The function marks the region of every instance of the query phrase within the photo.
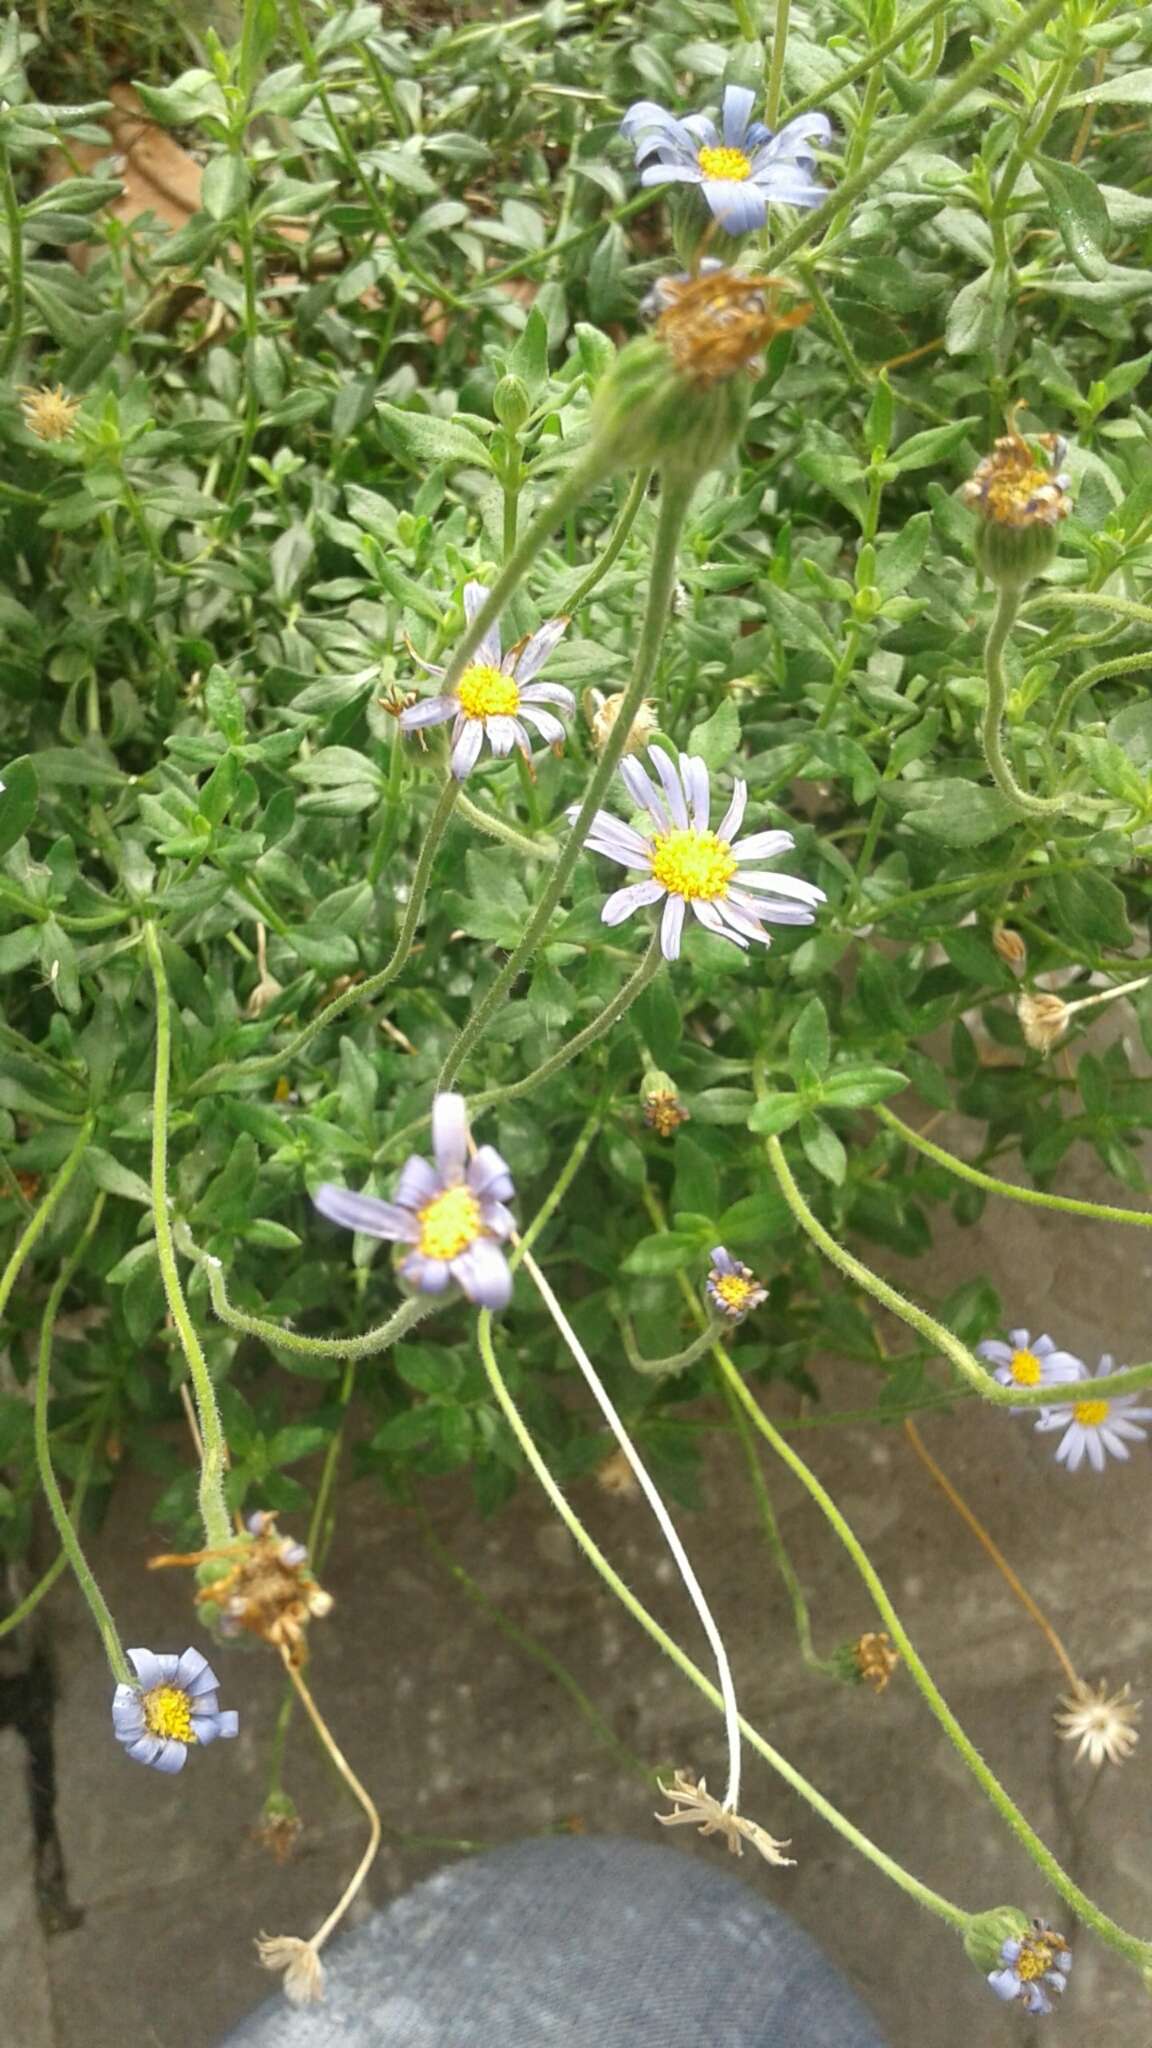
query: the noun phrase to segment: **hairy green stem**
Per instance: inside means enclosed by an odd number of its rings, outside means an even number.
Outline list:
[[[8,248],[7,287],[8,304],[6,336],[0,354],[0,376],[6,376],[13,367],[22,345],[26,304],[22,216],[9,153],[6,149],[0,149],[0,201],[2,201]]]
[[[783,124],[812,109],[826,107],[832,98],[869,73],[921,29],[947,10],[952,0],[927,0],[924,5],[896,25],[886,38],[872,47],[865,55],[849,64],[808,95],[785,108]]]
[[[986,1191],[1031,1206],[1103,1221],[1115,1222],[1152,1228],[1152,1211],[1140,1211],[1047,1193],[1037,1189],[1018,1186],[999,1179],[951,1153],[904,1122],[884,1104],[873,1105],[873,1114],[906,1142],[959,1178]]]
[[[739,1378],[726,1354],[717,1346],[714,1352],[717,1374],[739,1436],[759,1508],[765,1537],[783,1583],[792,1609],[794,1627],[802,1659],[807,1666],[825,1676],[839,1678],[840,1674],[832,1660],[822,1658],[815,1649],[808,1605],[796,1571],[782,1536],[764,1475],[754,1436],[743,1406],[730,1380]]]
[[[1085,609],[1107,612],[1135,624],[1152,625],[1152,607],[1127,598],[1086,590],[1067,590],[1045,587],[1020,608],[1023,615],[1049,607],[1074,610]]]
[[[574,615],[584,603],[618,558],[649,488],[652,476],[651,469],[641,469],[634,479],[603,549],[587,573],[565,601],[567,611]]]
[[[513,1272],[533,1247],[574,1180],[602,1123],[605,1106],[602,1100],[586,1119],[570,1151],[567,1159],[543,1203],[524,1232],[518,1237],[509,1257],[509,1264]]]
[[[519,1411],[500,1370],[492,1340],[492,1316],[483,1310],[477,1320],[477,1339],[490,1386],[507,1423],[533,1473],[560,1518],[604,1583],[655,1643],[716,1709],[723,1707],[722,1694],[653,1617],[618,1574],[591,1537],[556,1482]],[[750,1746],[817,1812],[851,1845],[926,1909],[961,1932],[969,1926],[972,1916],[913,1877],[858,1829],[741,1716],[740,1729]]]
[[[116,1683],[133,1684],[134,1676],[126,1658],[112,1614],[92,1574],[61,1493],[52,1463],[48,1422],[51,1358],[54,1329],[60,1305],[74,1270],[100,1220],[106,1197],[102,1191],[96,1198],[86,1226],[47,1297],[40,1327],[34,1409],[34,1443],[40,1482],[65,1555],[96,1624]]]
[[[1018,783],[1004,753],[1002,735],[1007,689],[1002,657],[1019,609],[1020,591],[1019,586],[1006,584],[1000,587],[984,650],[986,694],[981,733],[983,749],[989,770],[998,788],[1017,810],[1026,816],[1047,818],[1068,813],[1071,807],[1063,797],[1043,798],[1033,796]]]
[[[0,1639],[12,1632],[28,1619],[70,1564],[68,1554],[62,1546],[52,1562],[23,1599],[7,1613],[0,1617]],[[83,1450],[70,1503],[67,1511],[71,1525],[77,1533],[90,1479],[99,1421],[89,1434]]]
[[[696,479],[667,478],[662,488],[646,608],[632,671],[613,729],[592,775],[582,803],[553,870],[518,943],[460,1031],[445,1060],[437,1085],[439,1091],[448,1090],[542,939],[584,845],[587,830],[614,773],[625,746],[633,720],[655,674],[674,589],[680,536]],[[478,639],[486,605],[472,623]]]
[[[257,1337],[273,1348],[312,1358],[339,1358],[351,1361],[382,1352],[401,1340],[440,1304],[435,1296],[415,1295],[405,1300],[386,1322],[362,1334],[328,1338],[309,1337],[264,1318],[233,1307],[229,1300],[221,1261],[199,1251],[195,1254],[207,1280],[213,1311],[219,1319],[238,1333]]]
[[[1143,650],[1136,653],[1122,655],[1089,668],[1067,685],[1059,698],[1049,729],[1048,737],[1051,742],[1061,733],[1075,704],[1083,694],[1100,682],[1115,676],[1152,670],[1152,651]]]
[[[461,793],[457,798],[457,814],[485,834],[510,847],[527,858],[538,859],[551,863],[557,859],[558,849],[554,841],[548,838],[533,838],[523,834],[496,815],[481,808]]]
[[[843,1248],[816,1218],[797,1186],[779,1138],[773,1135],[766,1140],[769,1160],[791,1213],[814,1245],[850,1280],[913,1329],[955,1366],[969,1386],[985,1401],[993,1405],[1013,1408],[1052,1405],[1052,1387],[1019,1388],[1002,1386],[954,1334]],[[1093,1399],[1135,1390],[1152,1382],[1152,1362],[1092,1381]]]
[[[207,1091],[210,1084],[222,1076],[237,1071],[252,1077],[287,1067],[317,1035],[353,1007],[375,998],[395,980],[408,960],[421,917],[435,856],[458,798],[459,783],[449,774],[446,778],[419,855],[399,935],[389,960],[377,973],[356,984],[326,1006],[282,1050],[242,1063],[224,1062],[208,1070],[186,1091],[190,1098]]]
[[[791,5],[791,0],[776,0],[776,13],[772,40],[770,68],[766,91],[764,121],[769,130],[776,130],[782,92],[784,69],[787,46]]]
[[[625,1318],[619,1323],[626,1356],[632,1368],[643,1376],[655,1379],[673,1376],[685,1371],[719,1341],[724,1326],[718,1319],[710,1320],[699,1336],[683,1350],[657,1359],[646,1359],[639,1351],[630,1319]]]
[[[814,1500],[853,1561],[912,1678],[948,1739],[997,1812],[1051,1885],[1102,1940],[1144,1969],[1152,1962],[1152,1944],[1130,1934],[1100,1910],[1065,1871],[1016,1806],[948,1706],[916,1650],[867,1553],[833,1499],[793,1446],[775,1429],[730,1363],[725,1369],[725,1381],[755,1427]]]
[[[609,1031],[653,979],[663,964],[658,930],[653,933],[647,952],[636,970],[591,1022],[565,1042],[556,1052],[525,1077],[505,1085],[495,1085],[470,1097],[473,1109],[478,1110],[495,1104],[517,1099],[536,1090]]]
[[[93,1122],[90,1117],[85,1119],[72,1147],[50,1187],[22,1231],[0,1277],[0,1317],[4,1314],[16,1281],[26,1260],[46,1228],[79,1167],[92,1138]]]
[[[152,978],[156,1005],[156,1043],[152,1127],[151,1184],[156,1246],[165,1296],[188,1368],[196,1405],[202,1448],[198,1496],[207,1547],[227,1547],[233,1537],[223,1488],[228,1462],[227,1446],[210,1371],[184,1296],[173,1239],[167,1180],[169,1095],[171,1058],[171,1000],[159,936],[151,920],[144,926],[145,949]]]

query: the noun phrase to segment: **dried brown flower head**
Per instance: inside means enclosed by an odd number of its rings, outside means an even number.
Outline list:
[[[593,686],[584,693],[584,707],[596,751],[602,752],[612,734],[624,699],[622,693],[606,696]],[[624,748],[625,755],[636,753],[644,749],[658,728],[658,717],[650,700],[644,699],[634,716]]]
[[[643,1111],[645,1124],[663,1138],[670,1138],[680,1126],[691,1118],[676,1092],[658,1091],[646,1097]]]
[[[762,350],[776,335],[804,324],[813,310],[807,303],[783,314],[773,310],[774,292],[786,282],[770,276],[745,274],[723,267],[702,266],[698,275],[660,278],[654,292],[654,304],[659,308],[654,331],[667,348],[680,372],[702,388],[728,379],[753,363]]]
[[[1029,1047],[1042,1053],[1048,1053],[1061,1040],[1067,1028],[1070,1007],[1059,996],[1047,992],[1023,993],[1017,1000],[1016,1009],[1026,1043]]]
[[[1065,1711],[1054,1716],[1062,1740],[1079,1743],[1076,1755],[1077,1761],[1086,1759],[1097,1769],[1104,1763],[1119,1764],[1127,1760],[1138,1744],[1139,1734],[1136,1724],[1141,1712],[1141,1702],[1131,1700],[1131,1685],[1125,1684],[1116,1694],[1108,1695],[1106,1680],[1094,1688],[1081,1680],[1070,1695],[1062,1697],[1060,1704]]]
[[[294,1854],[303,1830],[303,1824],[296,1812],[278,1811],[269,1813],[252,1829],[252,1838],[271,1855],[276,1863],[281,1866],[287,1863]]]
[[[325,1989],[325,1970],[318,1953],[311,1943],[296,1937],[269,1937],[262,1935],[256,1941],[260,1962],[267,1970],[284,1973],[283,1989],[290,2002],[297,2006],[322,2002]]]
[[[285,1653],[296,1668],[306,1660],[306,1630],[312,1619],[325,1617],[332,1609],[332,1597],[319,1586],[310,1568],[305,1546],[276,1534],[274,1513],[259,1511],[249,1516],[246,1530],[240,1531],[232,1545],[195,1553],[161,1556],[150,1560],[150,1569],[182,1564],[201,1568],[204,1580],[195,1596],[196,1604],[217,1622],[219,1633],[226,1638],[250,1632]]]
[[[1068,446],[1063,437],[1048,433],[1026,440],[1010,421],[1010,433],[996,440],[992,454],[984,457],[962,489],[962,498],[992,525],[1017,530],[1054,526],[1068,516],[1071,506],[1067,488],[1070,479],[1058,469]]]
[[[996,925],[993,930],[992,941],[995,952],[1011,969],[1014,973],[1022,973],[1027,963],[1027,945],[1019,932],[1003,925]]]
[[[900,1659],[885,1631],[864,1632],[854,1644],[854,1660],[859,1679],[870,1685],[877,1694],[885,1690]]]
[[[671,1787],[658,1780],[660,1792],[673,1802],[674,1811],[669,1814],[655,1814],[657,1821],[663,1826],[694,1825],[702,1836],[720,1834],[725,1838],[730,1853],[742,1857],[744,1840],[749,1842],[765,1860],[774,1865],[791,1866],[796,1862],[780,1853],[791,1844],[775,1840],[760,1825],[725,1808],[707,1792],[705,1779],[694,1781],[687,1773],[676,1771]]]
[[[38,438],[45,441],[59,441],[67,438],[71,432],[75,417],[80,408],[82,401],[68,395],[61,385],[53,387],[24,387],[22,394],[22,409],[25,427]]]
[[[640,1487],[628,1458],[622,1450],[616,1450],[597,1466],[595,1475],[598,1486],[609,1495],[629,1500],[639,1498]]]

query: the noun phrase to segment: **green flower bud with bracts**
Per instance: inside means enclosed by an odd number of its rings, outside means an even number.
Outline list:
[[[531,411],[530,397],[522,381],[516,375],[508,374],[500,379],[495,388],[492,401],[494,414],[504,428],[511,433],[518,433],[526,423]]]
[[[992,454],[984,458],[962,489],[962,497],[979,514],[975,550],[980,569],[999,587],[1022,588],[1047,568],[1058,550],[1057,525],[1070,514],[1069,477],[1059,469],[1068,445],[1061,435],[1043,434],[1029,442],[1011,426],[1009,434],[996,440]]]

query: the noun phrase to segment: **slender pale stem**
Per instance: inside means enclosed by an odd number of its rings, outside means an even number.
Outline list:
[[[1143,1212],[1047,1193],[1036,1189],[1017,1186],[999,1179],[959,1158],[901,1120],[885,1104],[874,1105],[873,1113],[898,1136],[957,1177],[990,1193],[1006,1197],[1029,1206],[1063,1212],[1097,1220],[1152,1227],[1152,1211]]]
[[[815,1216],[796,1184],[778,1136],[767,1138],[768,1158],[793,1216],[816,1247],[849,1279],[916,1331],[953,1364],[981,1399],[995,1406],[1020,1407],[1052,1405],[1052,1387],[1017,1388],[1001,1386],[951,1331],[881,1278],[837,1242]],[[1093,1399],[1136,1390],[1149,1384],[1152,1377],[1151,1362],[1092,1381]]]
[[[543,1203],[522,1235],[518,1236],[509,1260],[513,1271],[536,1242],[573,1182],[602,1123],[604,1106],[601,1101],[591,1113],[582,1127],[563,1167]]]
[[[618,558],[649,488],[653,471],[649,469],[641,469],[634,479],[604,548],[585,576],[565,601],[568,612],[574,615],[584,603]]]
[[[910,1417],[904,1420],[905,1434],[916,1455],[951,1505],[974,1535],[1003,1577],[1017,1599],[1044,1635],[1075,1692],[1080,1688],[1080,1679],[1064,1645],[1038,1604],[1005,1558],[971,1507],[963,1498],[926,1447],[918,1429]]]
[[[0,376],[7,375],[17,358],[22,344],[26,303],[22,217],[9,154],[6,149],[0,149],[0,201],[2,201],[8,247],[7,286],[8,306],[7,331],[0,353]]]
[[[504,819],[482,808],[461,793],[456,800],[457,814],[485,834],[511,847],[526,858],[555,863],[559,850],[553,840],[544,837],[532,838],[508,824]]]
[[[0,1317],[4,1314],[17,1279],[26,1260],[46,1228],[79,1167],[92,1138],[93,1125],[91,1118],[86,1118],[71,1149],[47,1192],[29,1219],[21,1233],[0,1277]]]
[[[631,676],[614,725],[556,863],[519,942],[463,1026],[445,1060],[437,1085],[439,1091],[448,1090],[543,938],[582,849],[589,825],[622,755],[635,715],[655,673],[674,590],[680,536],[696,479],[667,478],[661,493],[646,609]],[[473,645],[477,638],[491,599],[473,621]]]
[[[470,1098],[473,1110],[519,1098],[533,1092],[609,1031],[653,979],[663,964],[657,929],[639,966],[593,1020],[528,1075],[506,1085],[497,1085],[478,1093]]]
[[[317,1955],[360,1889],[377,1854],[381,1837],[380,1818],[372,1799],[352,1769],[325,1721],[300,1670],[295,1666],[286,1647],[281,1647],[281,1656],[290,1681],[302,1703],[324,1750],[368,1818],[370,1831],[368,1844],[357,1868],[337,1903],[308,1944]]]
[[[683,1350],[657,1359],[645,1359],[638,1349],[630,1322],[624,1319],[621,1329],[626,1354],[631,1367],[643,1376],[657,1379],[676,1375],[686,1370],[719,1341],[724,1325],[717,1320],[710,1321],[699,1336]]]
[[[190,1098],[206,1091],[219,1077],[239,1070],[249,1077],[288,1066],[317,1035],[353,1007],[376,998],[398,977],[409,957],[420,920],[436,854],[459,794],[459,784],[450,774],[446,778],[419,855],[401,927],[390,959],[377,973],[356,984],[326,1006],[282,1050],[242,1063],[224,1062],[206,1071],[187,1091]]]
[[[169,1093],[171,1058],[171,1001],[159,936],[151,920],[144,927],[145,948],[152,977],[156,1004],[156,1046],[152,1125],[151,1185],[157,1252],[167,1305],[178,1335],[191,1378],[203,1448],[199,1486],[200,1510],[208,1547],[227,1546],[232,1534],[224,1493],[224,1478],[228,1464],[227,1447],[210,1371],[184,1297],[173,1239],[167,1182]]]
[[[764,120],[769,129],[776,130],[781,97],[790,18],[791,0],[777,0],[771,53],[770,68],[766,91]]]
[[[783,1538],[767,1486],[754,1436],[742,1405],[729,1383],[724,1364],[726,1356],[717,1345],[714,1355],[719,1379],[741,1442],[761,1517],[765,1537],[784,1585],[792,1609],[794,1626],[802,1658],[809,1667],[825,1676],[839,1676],[835,1664],[819,1655],[815,1649],[807,1601]]]
[[[552,1475],[516,1405],[501,1372],[493,1347],[491,1313],[483,1310],[477,1320],[478,1344],[493,1394],[529,1466],[565,1526],[608,1588],[663,1652],[715,1708],[723,1708],[722,1694],[660,1625],[620,1577],[584,1527]],[[856,1850],[929,1911],[961,1932],[968,1927],[972,1916],[916,1879],[843,1815],[742,1717],[739,1728],[751,1747]]]
[[[1002,1819],[1056,1891],[1101,1939],[1144,1969],[1152,1963],[1152,1944],[1128,1933],[1095,1905],[1062,1867],[1024,1817],[953,1714],[920,1657],[867,1554],[838,1506],[793,1446],[775,1428],[730,1364],[724,1374],[752,1423],[812,1497],[852,1559],[909,1672],[941,1728]]]
[[[784,116],[785,123],[814,108],[824,108],[838,94],[869,73],[949,7],[951,0],[926,0],[926,4],[897,24],[890,34],[866,53],[829,78],[811,93],[787,107]]]
[[[52,1345],[54,1329],[60,1305],[74,1270],[98,1224],[106,1198],[102,1192],[96,1197],[88,1222],[47,1297],[40,1327],[34,1409],[34,1444],[40,1481],[63,1551],[96,1624],[116,1683],[134,1684],[134,1675],[128,1664],[112,1614],[88,1564],[59,1487],[52,1462],[48,1422]]]
[[[53,1561],[23,1599],[7,1613],[0,1617],[0,1639],[17,1629],[35,1610],[69,1565],[68,1553],[62,1547]],[[68,1512],[72,1526],[77,1532],[91,1474],[98,1423],[91,1433],[85,1446],[77,1473]]]

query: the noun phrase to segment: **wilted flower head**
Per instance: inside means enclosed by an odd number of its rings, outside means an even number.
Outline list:
[[[507,756],[515,745],[528,755],[532,743],[525,726],[530,726],[550,745],[564,740],[564,728],[560,720],[542,706],[553,704],[570,716],[575,711],[575,698],[565,686],[533,681],[565,632],[568,621],[559,617],[548,621],[524,642],[502,654],[498,626],[489,627],[452,690],[411,705],[400,713],[399,724],[406,732],[455,719],[452,737],[451,767],[453,775],[462,780],[476,764],[485,736],[495,757]],[[489,594],[488,586],[469,581],[463,593],[465,615],[470,625]],[[420,661],[428,673],[443,678],[446,669]]]
[[[992,943],[997,955],[1017,974],[1022,973],[1027,963],[1027,946],[1021,934],[1012,928],[999,924],[993,928]]]
[[[999,1968],[989,1973],[987,1980],[998,1997],[1005,2001],[1017,2000],[1032,2015],[1047,2015],[1054,2009],[1044,1989],[1045,1984],[1060,1994],[1065,1990],[1073,1959],[1063,1936],[1035,1919],[1031,1931],[1006,1938],[1001,1945]]]
[[[283,1989],[290,2002],[297,2006],[322,2002],[325,1991],[326,1972],[316,1947],[309,1941],[290,1936],[268,1937],[261,1934],[256,1943],[261,1964],[270,1971],[284,1973]]]
[[[204,1656],[191,1646],[182,1655],[156,1654],[145,1648],[131,1649],[126,1653],[138,1676],[138,1684],[118,1683],[113,1696],[112,1713],[114,1735],[134,1760],[170,1775],[182,1770],[190,1744],[206,1745],[219,1737],[234,1737],[239,1727],[236,1711],[221,1712],[218,1705],[218,1681]]]
[[[767,1299],[767,1291],[757,1280],[750,1268],[735,1260],[723,1246],[716,1246],[710,1253],[712,1264],[706,1280],[706,1292],[715,1310],[727,1321],[734,1324],[740,1322]]]
[[[640,1092],[645,1124],[660,1136],[666,1138],[671,1137],[682,1124],[690,1119],[670,1076],[660,1070],[648,1069],[643,1076]]]
[[[1109,1456],[1124,1462],[1129,1458],[1128,1441],[1146,1441],[1148,1431],[1139,1425],[1152,1420],[1152,1407],[1141,1406],[1139,1393],[1123,1394],[1106,1398],[1092,1397],[1091,1376],[1081,1384],[1081,1397],[1069,1404],[1042,1409],[1035,1426],[1038,1432],[1064,1431],[1054,1457],[1071,1472],[1077,1471],[1086,1458],[1096,1472],[1104,1472]],[[1104,1354],[1095,1372],[1098,1378],[1111,1375],[1117,1369],[1112,1355]]]
[[[666,960],[678,959],[687,907],[706,929],[746,950],[750,940],[771,944],[764,922],[803,926],[813,923],[816,907],[825,900],[823,891],[804,880],[758,868],[741,872],[743,863],[773,859],[795,845],[791,833],[772,830],[737,839],[746,804],[747,784],[736,779],[733,797],[715,833],[709,829],[710,787],[708,768],[698,757],[680,754],[678,768],[662,750],[652,748],[648,756],[660,785],[659,791],[639,761],[623,760],[619,773],[632,799],[648,813],[647,836],[604,810],[596,812],[584,844],[628,869],[643,870],[647,878],[613,893],[603,905],[602,920],[616,926],[639,909],[663,900],[660,943]]]
[[[832,130],[826,115],[815,113],[799,116],[774,135],[764,124],[750,120],[756,95],[748,88],[730,85],[723,92],[720,133],[709,116],[698,114],[679,119],[654,102],[639,101],[628,109],[621,123],[621,132],[635,147],[635,159],[645,186],[676,182],[699,187],[715,219],[726,232],[738,236],[764,225],[770,203],[809,208],[818,205],[827,194],[814,177],[815,156],[812,143],[828,144]]]
[[[654,1816],[663,1826],[694,1825],[702,1836],[722,1834],[731,1853],[742,1857],[744,1841],[749,1841],[770,1864],[791,1867],[795,1862],[781,1853],[790,1843],[775,1840],[758,1824],[725,1807],[707,1792],[705,1779],[694,1781],[687,1773],[676,1771],[671,1787],[658,1780],[659,1791],[673,1802],[673,1813]]]
[[[58,441],[67,438],[71,431],[82,401],[68,395],[60,384],[54,387],[25,387],[21,402],[24,424],[36,437],[46,441]]]
[[[885,1690],[900,1660],[887,1633],[883,1631],[870,1631],[862,1634],[852,1646],[855,1673],[860,1682],[867,1683],[877,1695]]]
[[[595,1474],[596,1482],[602,1491],[613,1496],[630,1500],[640,1498],[641,1490],[631,1463],[623,1449],[616,1449],[596,1467]]]
[[[614,730],[624,698],[621,692],[606,697],[594,686],[584,692],[583,701],[591,732],[593,744],[598,753],[603,751]],[[633,719],[625,742],[624,753],[630,754],[642,751],[658,728],[658,718],[650,700],[643,699]]]
[[[1016,1009],[1025,1040],[1031,1049],[1047,1054],[1059,1042],[1067,1030],[1070,1012],[1069,1005],[1057,995],[1042,991],[1036,993],[1026,992],[1017,998]]]
[[[322,1215],[347,1228],[413,1248],[400,1260],[400,1275],[421,1292],[441,1293],[453,1279],[472,1302],[493,1310],[505,1308],[511,1294],[511,1276],[500,1243],[512,1235],[514,1220],[505,1203],[514,1193],[513,1181],[503,1157],[490,1145],[481,1146],[469,1161],[468,1120],[463,1096],[444,1092],[435,1098],[431,1119],[435,1166],[413,1154],[401,1170],[391,1202],[325,1183],[313,1198]]]
[[[978,561],[990,578],[1003,585],[1022,586],[1048,566],[1056,550],[1055,528],[1070,513],[1069,476],[1059,469],[1068,447],[1064,437],[1046,433],[1028,441],[1012,427],[1006,436],[999,438],[962,489],[963,499],[979,514]]]
[[[977,1353],[993,1366],[995,1379],[1004,1386],[1026,1388],[1067,1383],[1083,1379],[1087,1373],[1086,1365],[1075,1355],[1057,1348],[1051,1337],[1045,1334],[1033,1340],[1027,1330],[1021,1328],[1009,1332],[1007,1341],[987,1340],[977,1345]]]
[[[1106,1680],[1095,1688],[1080,1680],[1071,1694],[1063,1697],[1059,1703],[1065,1711],[1054,1716],[1062,1740],[1078,1743],[1077,1761],[1086,1759],[1097,1769],[1105,1762],[1117,1765],[1127,1760],[1138,1744],[1139,1734],[1136,1724],[1141,1712],[1141,1702],[1131,1700],[1131,1687],[1127,1683],[1117,1693],[1108,1695]]]

